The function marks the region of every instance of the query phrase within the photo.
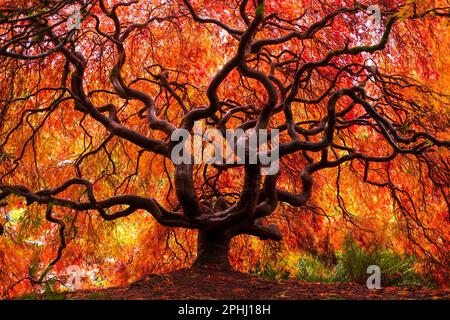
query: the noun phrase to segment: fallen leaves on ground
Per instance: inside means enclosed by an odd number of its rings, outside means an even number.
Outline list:
[[[375,299],[379,300],[408,299],[450,299],[450,290],[436,290],[415,286],[388,287],[377,290],[370,290],[362,284],[350,283],[314,283],[295,280],[275,281],[266,279],[253,275],[232,271],[208,269],[184,269],[169,274],[153,275],[148,275],[126,287],[111,288],[100,290],[89,290],[69,293],[65,296],[70,299],[156,300],[179,299],[243,299],[268,300],[272,299],[295,300],[330,299]]]

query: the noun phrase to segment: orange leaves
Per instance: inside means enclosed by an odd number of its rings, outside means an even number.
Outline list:
[[[424,14],[434,6],[441,6],[445,1],[382,1],[382,8],[398,12],[398,18],[386,46],[375,53],[333,55],[356,46],[365,49],[380,41],[387,17],[383,16],[381,29],[368,30],[365,25],[367,17],[361,8],[337,15],[315,30],[332,11],[354,6],[355,1],[266,1],[263,21],[250,41],[271,40],[271,45],[244,48],[244,62],[252,69],[268,76],[277,90],[276,113],[270,121],[271,128],[281,127],[283,143],[290,141],[286,123],[288,116],[284,98],[294,89],[299,91],[291,104],[293,120],[301,145],[321,141],[330,116],[329,96],[340,89],[360,86],[366,93],[358,92],[386,122],[370,115],[367,106],[354,103],[355,98],[341,97],[336,106],[336,131],[324,149],[299,152],[284,159],[278,188],[299,193],[302,189],[301,172],[309,162],[333,163],[350,155],[365,155],[315,173],[313,195],[305,207],[299,209],[283,204],[265,222],[279,224],[286,239],[280,244],[266,243],[243,235],[233,240],[231,259],[236,269],[248,271],[258,263],[278,259],[277,252],[283,252],[291,263],[299,250],[331,260],[350,232],[362,246],[368,247],[375,243],[417,256],[438,265],[447,263],[448,209],[444,197],[448,197],[448,149],[436,148],[422,135],[412,145],[424,142],[429,151],[420,155],[400,155],[388,160],[366,160],[392,154],[394,143],[385,137],[397,135],[404,140],[397,143],[396,150],[410,148],[404,141],[423,131],[448,140],[450,68],[448,21],[437,18],[439,12]],[[191,3],[200,18],[215,19],[216,23],[197,23],[182,1],[141,1],[116,8],[119,24],[95,2],[89,16],[84,17],[82,30],[75,32],[64,48],[86,58],[81,90],[85,90],[85,97],[70,86],[70,81],[78,81],[74,63],[68,65],[62,52],[56,51],[42,59],[25,61],[2,56],[0,62],[0,175],[9,173],[0,183],[29,186],[33,190],[51,189],[74,177],[82,177],[92,182],[97,201],[118,195],[134,194],[154,198],[169,210],[182,211],[173,185],[174,169],[170,161],[131,142],[112,135],[121,127],[116,123],[104,126],[88,115],[81,102],[84,97],[99,108],[96,117],[111,119],[145,137],[167,142],[170,138],[149,125],[149,105],[158,117],[178,127],[186,111],[210,105],[206,92],[216,73],[236,54],[241,35],[255,15],[262,16],[262,10],[249,1],[246,8],[239,8],[236,1],[214,1],[198,0]],[[125,219],[106,224],[95,210],[77,212],[68,207],[55,209],[55,214],[65,222],[68,245],[63,259],[56,265],[52,276],[64,278],[67,267],[74,264],[88,270],[84,287],[122,284],[149,272],[161,272],[189,266],[195,258],[195,231],[160,227],[147,211],[139,210]],[[9,296],[29,290],[26,278],[31,269],[37,275],[54,256],[58,243],[57,228],[43,219],[42,208],[36,205],[27,208],[22,200],[10,195],[7,207],[0,207],[0,223],[4,228],[0,243],[0,266],[6,271],[0,274],[0,288]],[[232,109],[242,107],[226,125],[236,127],[255,120],[268,97],[263,85],[235,67],[222,82],[217,92],[221,109],[205,122],[212,128]],[[194,171],[195,189],[204,205],[213,205],[221,194],[230,204],[237,202],[242,186],[243,168],[221,171],[211,166],[196,166]],[[151,99],[144,101],[115,92],[110,79],[123,63],[121,85],[146,93]],[[91,201],[84,187],[72,186],[57,196],[77,202]],[[42,34],[24,44],[33,54],[47,47],[40,43]],[[106,211],[127,210],[127,205],[114,205]],[[106,1],[106,9],[111,10],[118,1]],[[442,281],[442,270],[437,268],[432,271]],[[221,23],[233,28],[231,32],[220,27]],[[108,104],[114,104],[117,113],[112,112]],[[20,0],[16,6],[30,5]]]

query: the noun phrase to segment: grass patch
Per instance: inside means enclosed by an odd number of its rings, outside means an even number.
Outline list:
[[[334,265],[328,265],[315,256],[307,254],[300,254],[290,253],[285,258],[275,262],[269,262],[265,264],[258,263],[254,271],[254,273],[269,279],[274,280],[295,279],[310,282],[353,282],[365,284],[370,274],[367,273],[367,268],[372,265],[379,266],[381,271],[381,286],[418,285],[428,287],[435,287],[435,283],[415,271],[415,267],[417,262],[414,256],[402,255],[380,247],[375,247],[370,250],[361,248],[351,237],[347,237],[344,243],[342,250],[336,253],[337,261]]]
[[[86,298],[89,300],[107,300],[111,299],[111,296],[109,294],[100,292],[93,292]]]
[[[338,262],[341,266],[343,273],[342,275],[344,280],[360,283],[365,283],[368,276],[367,269],[370,265],[376,265],[380,267],[381,273],[381,281],[383,286],[413,285],[432,286],[432,284],[414,270],[416,260],[414,256],[403,255],[377,247],[370,250],[364,250],[351,238],[347,237],[344,244],[343,251],[338,254]]]

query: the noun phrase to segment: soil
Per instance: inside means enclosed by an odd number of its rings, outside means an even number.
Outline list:
[[[207,268],[197,268],[179,270],[168,274],[150,275],[145,276],[128,286],[94,290],[79,291],[65,294],[67,299],[112,300],[164,300],[211,299],[266,300],[277,299],[292,300],[339,299],[374,299],[378,300],[417,299],[450,299],[450,290],[446,289],[435,290],[418,286],[410,286],[388,287],[377,290],[369,290],[364,284],[350,283],[316,283],[294,280],[274,281],[257,276],[228,270],[218,270]]]

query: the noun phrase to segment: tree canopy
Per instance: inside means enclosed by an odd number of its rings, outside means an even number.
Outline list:
[[[403,0],[363,1],[244,0],[234,1],[143,0],[126,2],[113,0],[42,1],[0,0],[0,289],[5,297],[22,293],[51,279],[59,279],[68,266],[76,265],[95,277],[95,283],[121,284],[146,273],[190,266],[196,259],[199,264],[228,260],[228,242],[232,240],[229,261],[234,268],[247,272],[259,261],[275,259],[273,255],[301,250],[332,260],[349,234],[364,247],[383,245],[395,251],[417,256],[421,267],[443,285],[448,281],[449,210],[448,198],[449,176],[450,36],[449,29],[450,6],[448,1]],[[170,137],[179,128],[192,131],[195,123],[223,132],[227,129],[279,129],[280,174],[263,176],[260,164],[227,165],[201,164],[173,164],[170,153],[176,143]],[[79,18],[79,25],[68,24],[68,18]]]

